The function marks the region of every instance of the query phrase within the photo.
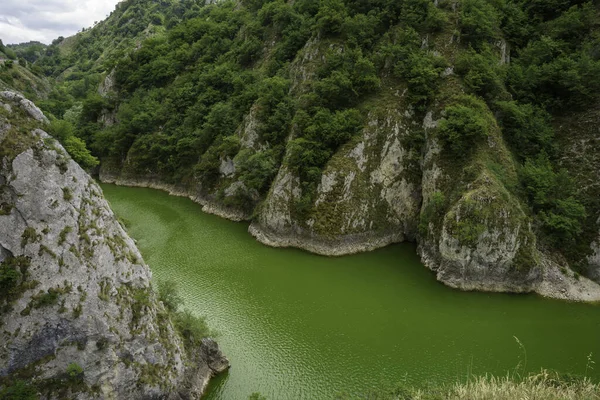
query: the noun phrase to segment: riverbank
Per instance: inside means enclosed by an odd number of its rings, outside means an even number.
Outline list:
[[[149,188],[165,191],[170,195],[180,197],[185,197],[202,206],[202,211],[211,214],[236,222],[247,221],[251,220],[251,215],[229,207],[225,207],[212,199],[202,195],[199,188],[193,188],[185,186],[179,186],[166,183],[154,178],[141,178],[135,177],[125,178],[104,169],[105,168],[101,168],[98,177],[100,182],[114,184],[119,186]]]
[[[282,235],[270,231],[253,220],[247,231],[258,241],[268,246],[283,248],[291,247],[300,249],[323,256],[342,256],[376,250],[392,244],[404,242],[408,240],[403,233],[385,232],[367,232],[359,234],[342,236],[333,238],[317,237],[305,234]],[[99,182],[114,184],[119,186],[149,188],[165,191],[173,196],[188,198],[201,206],[203,212],[214,215],[236,222],[251,221],[252,215],[235,208],[223,206],[220,202],[210,197],[202,195],[200,187],[179,186],[163,182],[159,179],[153,178],[125,177],[101,167],[99,174]]]
[[[530,375],[523,379],[513,375],[508,375],[503,377],[483,376],[473,378],[465,383],[459,383],[439,388],[417,389],[409,387],[399,387],[388,390],[383,390],[370,397],[382,400],[395,400],[399,399],[410,400],[501,400],[528,399],[559,400],[600,400],[600,385],[587,378],[566,378],[556,373],[543,370],[539,373]]]
[[[437,262],[427,257],[425,252],[419,251],[424,265],[436,273],[436,278],[446,285],[458,290],[469,291],[520,293],[529,293],[534,292],[544,297],[568,301],[583,302],[600,302],[600,285],[567,269],[561,267],[552,261],[545,259],[537,280],[526,285],[521,285],[517,282],[492,281],[488,282],[458,282],[454,279],[449,279],[442,274],[437,267]],[[365,233],[333,238],[317,237],[300,234],[283,235],[267,230],[257,222],[253,220],[248,229],[249,234],[262,244],[272,247],[293,247],[324,256],[342,256],[375,250],[389,245],[406,241],[406,237],[401,233]],[[199,187],[179,186],[165,183],[156,178],[123,177],[101,167],[99,177],[100,182],[115,184],[119,186],[148,188],[162,190],[173,196],[188,198],[201,206],[203,212],[236,222],[251,221],[252,215],[233,208],[224,206],[215,199],[203,196]]]

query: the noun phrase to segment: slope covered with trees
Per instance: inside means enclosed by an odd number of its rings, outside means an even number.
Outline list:
[[[218,2],[126,0],[106,20],[72,38],[56,41],[33,66],[57,83],[41,107],[55,118],[53,132],[67,132],[84,141],[101,163],[101,176],[114,180],[168,184],[238,216],[252,218],[255,236],[274,245],[294,245],[329,254],[366,249],[404,239],[417,239],[423,259],[447,284],[468,289],[537,290],[550,265],[562,267],[567,277],[600,276],[593,254],[600,214],[598,183],[585,183],[598,161],[597,131],[581,128],[582,119],[596,120],[600,90],[599,5],[583,0],[295,0],[247,0]],[[576,149],[568,144],[585,137],[587,143]]]

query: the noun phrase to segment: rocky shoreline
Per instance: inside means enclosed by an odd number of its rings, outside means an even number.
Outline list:
[[[59,143],[44,131],[46,122],[40,110],[18,94],[9,95],[0,95],[0,108],[6,111],[0,117],[0,271],[4,277],[0,294],[0,323],[2,329],[0,339],[0,385],[5,387],[22,380],[46,398],[200,399],[211,378],[229,367],[229,362],[212,339],[204,338],[184,339],[151,283],[152,274],[131,238],[117,220],[97,183],[71,158]]]
[[[401,233],[382,234],[367,232],[354,235],[349,235],[333,239],[316,236],[309,236],[300,234],[294,235],[280,235],[262,227],[259,223],[253,222],[249,227],[248,232],[258,241],[270,247],[289,247],[298,248],[313,253],[324,256],[341,256],[376,250],[395,243],[400,243],[405,241],[405,236]]]
[[[575,276],[570,270],[565,274],[558,265],[548,260],[543,261],[544,267],[532,272],[532,276],[524,281],[518,280],[503,279],[489,275],[483,279],[465,280],[453,273],[448,274],[440,267],[440,263],[420,245],[418,251],[424,265],[435,273],[437,280],[457,290],[514,293],[529,293],[534,292],[544,297],[577,302],[600,302],[600,285],[582,276]],[[330,238],[299,233],[282,235],[265,228],[255,220],[249,226],[248,231],[256,240],[270,247],[293,247],[324,256],[341,256],[376,250],[395,243],[400,243],[408,240],[403,233],[390,233],[384,234],[368,232],[336,238]],[[174,196],[186,197],[201,205],[204,212],[237,222],[250,221],[251,216],[222,206],[215,202],[199,195],[198,191],[165,183],[155,179],[122,178],[116,175],[101,170],[99,177],[101,182],[131,187],[142,187],[163,190]]]
[[[250,221],[251,215],[230,208],[224,207],[216,202],[202,196],[198,190],[194,190],[187,187],[173,185],[162,182],[157,179],[148,178],[144,179],[136,178],[124,178],[106,171],[101,168],[98,177],[100,182],[105,183],[114,184],[120,186],[133,187],[150,188],[165,191],[170,195],[180,197],[185,197],[202,206],[202,211],[211,214],[236,222]]]

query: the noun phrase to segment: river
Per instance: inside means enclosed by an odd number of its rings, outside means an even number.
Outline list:
[[[435,276],[420,263],[413,244],[397,244],[374,252],[336,258],[322,257],[298,250],[269,248],[255,241],[247,232],[248,224],[228,221],[202,212],[200,206],[189,199],[174,197],[158,190],[101,185],[116,215],[128,221],[130,235],[135,238],[155,280],[172,279],[178,283],[188,309],[207,318],[209,325],[219,333],[217,340],[232,364],[230,371],[212,382],[206,400],[244,400],[253,392],[259,392],[270,400],[301,399],[329,399],[344,393],[355,395],[397,383],[422,386],[464,380],[470,375],[487,374],[504,375],[509,372],[534,372],[544,368],[600,379],[600,306],[543,299],[539,296],[459,292],[436,282]]]

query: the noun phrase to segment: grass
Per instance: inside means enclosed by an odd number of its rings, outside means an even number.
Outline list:
[[[456,384],[448,390],[444,398],[450,400],[457,399],[486,400],[490,399],[499,400],[528,399],[559,400],[584,399],[589,400],[600,399],[600,386],[586,378],[573,381],[564,380],[557,374],[542,370],[539,374],[531,375],[520,381],[509,377],[478,377],[465,384]]]
[[[344,395],[337,396],[338,400],[360,399],[377,400],[596,400],[600,399],[600,385],[593,382],[588,378],[570,378],[559,375],[558,373],[543,370],[538,373],[522,378],[515,374],[502,377],[486,376],[473,377],[465,382],[458,382],[450,385],[424,389],[420,389],[409,387],[399,387],[388,390],[376,390],[367,394],[349,397]]]

